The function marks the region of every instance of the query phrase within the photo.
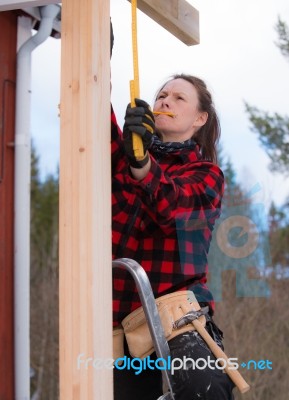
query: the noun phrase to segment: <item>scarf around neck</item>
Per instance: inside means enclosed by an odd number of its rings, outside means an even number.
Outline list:
[[[182,142],[165,142],[161,141],[159,137],[157,135],[153,135],[153,142],[151,146],[151,150],[155,153],[162,154],[178,152],[182,149],[189,149],[193,150],[195,148],[196,144],[196,143],[192,138]]]

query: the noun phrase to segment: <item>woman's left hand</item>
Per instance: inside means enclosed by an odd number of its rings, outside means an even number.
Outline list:
[[[131,166],[135,168],[142,168],[148,163],[149,159],[148,150],[152,143],[155,130],[154,116],[148,104],[144,101],[139,99],[135,99],[136,107],[131,107],[131,103],[127,107],[125,118],[125,123],[123,129],[123,134],[124,146],[127,157]],[[137,134],[141,137],[143,145],[144,153],[144,157],[142,160],[136,159],[133,147],[133,133]]]

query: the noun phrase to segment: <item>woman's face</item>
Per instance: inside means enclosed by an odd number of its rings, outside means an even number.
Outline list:
[[[191,138],[200,127],[205,124],[208,116],[206,112],[201,112],[198,108],[199,104],[197,90],[191,83],[183,79],[180,78],[169,81],[158,94],[157,98],[154,105],[154,111],[172,112],[174,115],[173,117],[161,114],[155,116],[155,124],[157,129],[160,133],[164,142],[181,142]]]

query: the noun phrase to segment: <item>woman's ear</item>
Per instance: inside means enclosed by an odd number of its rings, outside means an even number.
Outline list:
[[[206,112],[200,112],[198,116],[194,123],[194,126],[198,127],[202,127],[207,121],[208,117],[208,113]]]

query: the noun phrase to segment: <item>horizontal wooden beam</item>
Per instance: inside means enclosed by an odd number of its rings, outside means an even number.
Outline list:
[[[199,44],[199,12],[185,0],[138,0],[137,4],[139,9],[187,45],[192,45]]]
[[[43,6],[49,4],[56,4],[60,3],[60,1],[54,0],[0,0],[0,11],[6,11],[16,9],[20,9],[28,7],[34,7]]]

